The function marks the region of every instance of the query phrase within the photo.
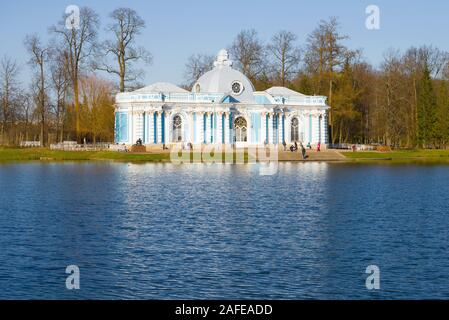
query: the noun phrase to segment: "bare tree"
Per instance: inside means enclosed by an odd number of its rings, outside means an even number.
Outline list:
[[[23,123],[23,128],[24,132],[20,134],[24,138],[25,142],[29,140],[29,133],[31,125],[33,120],[33,116],[35,109],[35,105],[34,100],[32,94],[26,92],[22,94],[21,93],[19,98],[20,100],[20,116]]]
[[[258,37],[257,31],[253,29],[243,30],[238,34],[229,50],[232,56],[237,61],[237,67],[249,78],[253,80],[263,71],[265,63],[265,47]]]
[[[18,83],[17,79],[19,71],[19,68],[16,62],[10,57],[4,56],[0,63],[0,92],[1,114],[1,143],[4,144],[5,142],[5,135],[7,131],[8,127],[8,123],[11,122],[14,115],[15,109],[14,111],[15,100],[18,94]]]
[[[282,86],[285,86],[287,82],[291,80],[294,75],[296,75],[299,69],[300,57],[300,49],[296,45],[297,36],[291,32],[283,30],[274,35],[269,45],[268,43],[267,49],[272,57],[272,68],[275,78],[279,81]]]
[[[87,7],[80,8],[79,26],[73,26],[67,29],[66,20],[70,18],[67,14],[64,14],[62,19],[57,25],[50,28],[50,31],[60,36],[65,46],[65,50],[68,55],[68,69],[71,79],[73,90],[75,113],[75,128],[78,142],[81,139],[80,134],[80,106],[79,87],[80,75],[83,64],[85,64],[95,48],[99,23],[98,15],[91,9]]]
[[[85,105],[87,114],[87,123],[94,145],[97,141],[97,138],[104,139],[111,139],[114,125],[114,109],[113,105],[114,103],[113,98],[110,93],[113,89],[113,85],[109,82],[95,76],[85,76],[87,77],[82,77],[80,85],[81,91],[83,98],[83,104]]]
[[[338,67],[342,68],[346,61],[346,58],[351,54],[347,48],[341,42],[349,37],[345,35],[341,35],[339,31],[340,25],[336,17],[332,17],[327,20],[321,20],[319,24],[308,37],[307,41],[305,57],[305,62],[309,72],[313,74],[318,74],[322,77],[337,70]]]
[[[95,68],[118,76],[120,92],[124,92],[127,88],[127,82],[133,82],[139,79],[144,73],[133,69],[132,65],[138,61],[142,61],[149,65],[152,61],[152,56],[145,48],[136,46],[135,43],[136,38],[145,27],[145,21],[139,16],[135,10],[128,8],[118,8],[111,13],[110,18],[114,21],[107,27],[107,31],[113,34],[113,40],[106,40],[102,45],[101,52],[103,56],[112,56],[114,60],[113,64],[108,63],[105,59],[97,59],[100,61],[94,64]]]
[[[185,81],[185,88],[191,89],[195,82],[205,73],[209,71],[213,68],[214,56],[205,54],[194,54],[189,57],[185,67],[184,77]]]
[[[306,46],[306,50],[304,59],[306,72],[313,78],[315,83],[314,87],[314,91],[320,94],[327,94],[329,103],[332,107],[334,88],[334,83],[337,72],[342,70],[347,61],[355,59],[360,53],[359,51],[350,51],[343,45],[342,41],[349,38],[345,35],[341,35],[339,31],[340,25],[336,17],[332,17],[328,20],[322,20],[319,24],[308,37]],[[335,135],[333,131],[334,121],[331,108],[329,112],[329,119],[333,140],[335,140]]]
[[[384,115],[383,121],[385,126],[384,133],[384,142],[395,147],[401,146],[401,141],[406,133],[408,124],[407,118],[408,114],[408,109],[407,92],[406,87],[408,86],[405,75],[400,53],[397,50],[391,49],[385,53],[383,62],[381,66],[382,76],[381,86],[383,93],[380,107]]]
[[[68,56],[67,52],[58,50],[52,50],[52,63],[50,68],[51,76],[51,84],[52,88],[55,98],[55,102],[53,105],[53,107],[56,119],[56,140],[62,142],[64,135],[64,121],[66,113],[66,107],[69,94],[70,77],[68,73]]]
[[[47,93],[46,76],[45,72],[46,64],[49,59],[49,49],[47,46],[43,45],[40,39],[37,35],[29,35],[24,39],[25,46],[30,56],[29,63],[36,74],[35,77],[35,86],[36,94],[35,99],[37,108],[35,109],[39,115],[40,127],[40,140],[42,147],[46,141],[45,136],[45,130],[47,110]]]

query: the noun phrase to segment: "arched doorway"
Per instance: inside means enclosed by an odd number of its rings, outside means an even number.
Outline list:
[[[300,141],[299,130],[299,121],[297,117],[293,117],[291,121],[291,142],[298,142]]]
[[[173,119],[172,132],[172,141],[175,142],[182,142],[183,140],[182,119],[180,115],[176,115]]]
[[[247,142],[247,122],[243,117],[239,117],[235,119],[234,124],[235,138],[235,142]]]

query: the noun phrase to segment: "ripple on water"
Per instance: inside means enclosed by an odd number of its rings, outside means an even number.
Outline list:
[[[368,166],[318,163],[281,163],[275,176],[260,176],[257,165],[201,165],[82,163],[36,164],[0,164],[0,298],[33,298],[56,299],[79,298],[120,299],[356,299],[449,298],[449,256],[448,245],[449,171],[443,166]],[[370,263],[381,267],[381,291],[374,293],[365,289],[365,269]],[[81,268],[81,290],[76,292],[65,290],[65,266],[75,264]]]

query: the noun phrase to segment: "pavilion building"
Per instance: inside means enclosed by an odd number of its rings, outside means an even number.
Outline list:
[[[118,144],[133,145],[139,140],[145,145],[164,145],[169,146],[179,143],[198,145],[207,144],[231,144],[237,148],[258,145],[292,143],[300,142],[314,146],[320,143],[324,148],[328,143],[328,111],[330,107],[326,103],[326,96],[308,96],[284,87],[273,87],[265,91],[256,91],[250,80],[243,74],[232,67],[232,63],[226,50],[221,50],[214,64],[214,68],[199,78],[191,92],[169,83],[156,83],[132,92],[120,93],[116,96],[115,117],[115,142]]]

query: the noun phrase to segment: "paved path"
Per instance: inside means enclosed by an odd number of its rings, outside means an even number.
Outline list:
[[[335,150],[331,150],[327,149],[329,150],[324,150],[320,152],[313,150],[307,150],[307,159],[304,161],[347,161],[348,159],[341,153]],[[279,161],[303,161],[300,151],[296,152],[284,151],[279,151],[278,157]],[[147,147],[147,153],[166,154],[170,153],[170,150],[162,150],[162,146],[158,146],[154,147]]]
[[[307,150],[307,157],[306,161],[344,161],[348,159],[336,150],[327,150],[319,152],[312,150]],[[279,161],[302,161],[301,152],[289,152],[280,151],[279,154]]]

